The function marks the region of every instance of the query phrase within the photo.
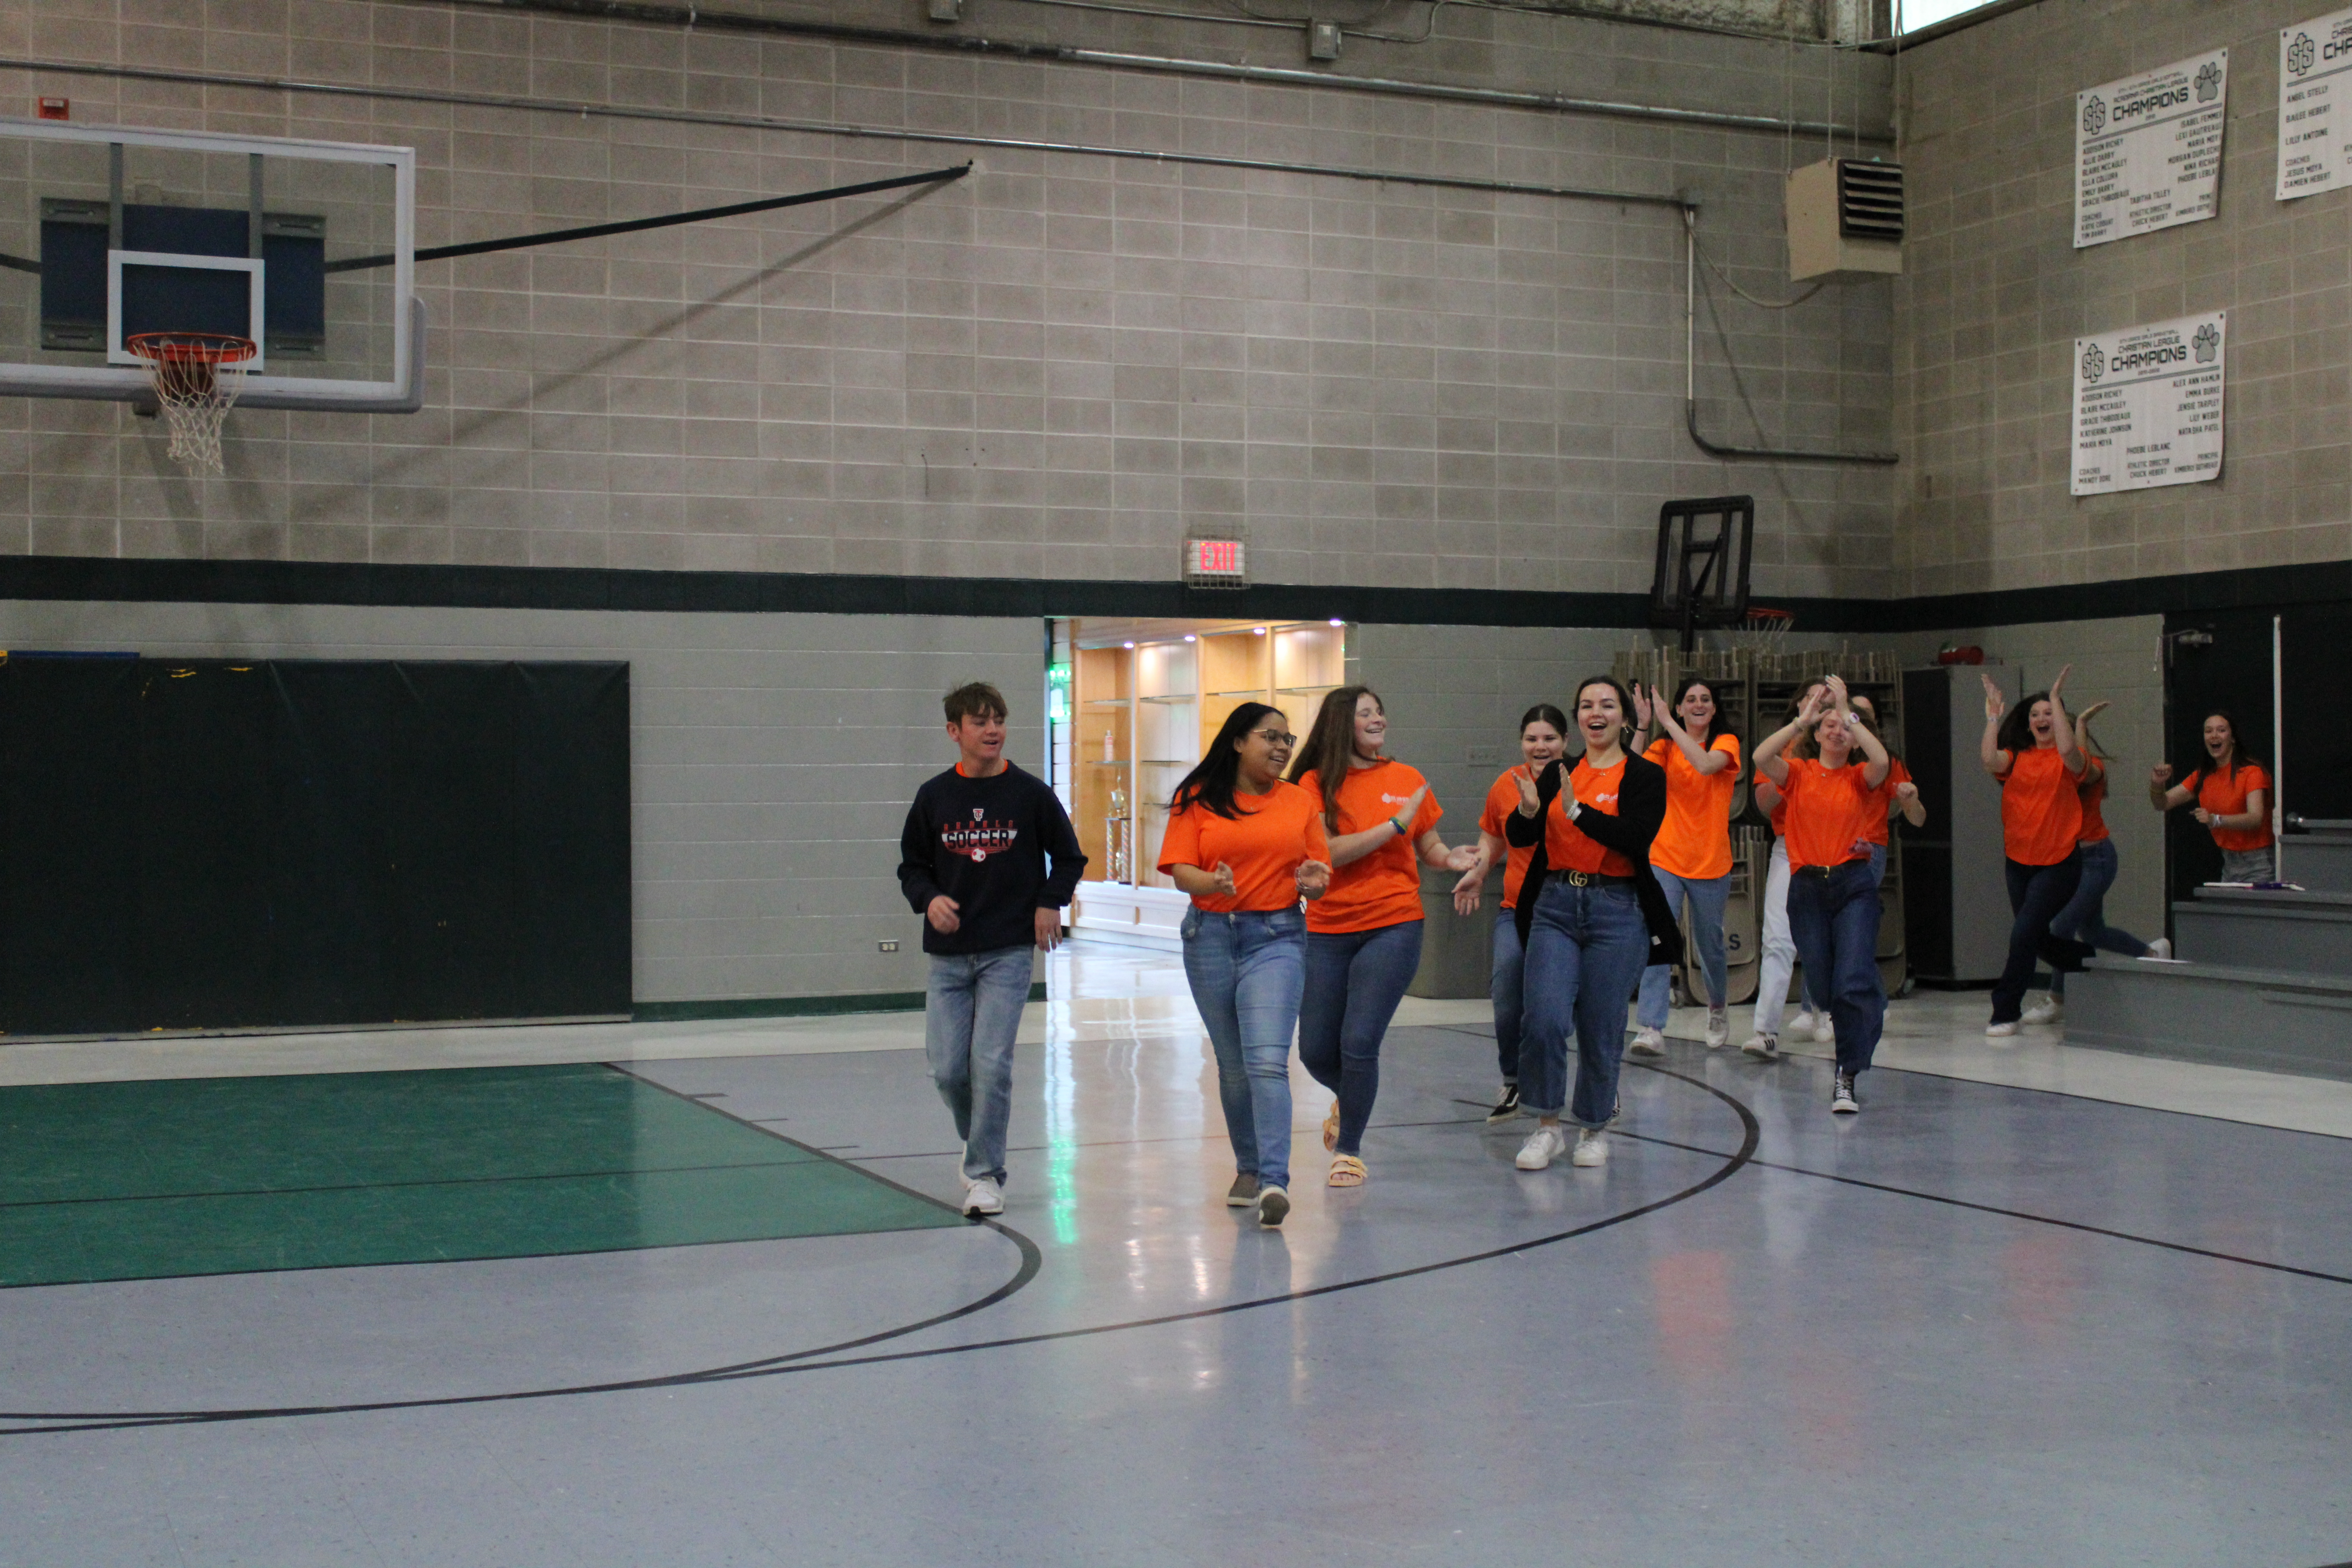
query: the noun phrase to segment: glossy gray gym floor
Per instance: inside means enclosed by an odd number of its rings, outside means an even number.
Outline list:
[[[1486,1128],[1493,1047],[1468,1007],[1391,1033],[1363,1190],[1324,1189],[1319,1093],[1299,1078],[1297,1210],[1277,1234],[1218,1202],[1231,1171],[1205,1051],[1168,963],[1084,949],[1051,965],[1055,997],[1021,1050],[1009,1205],[1003,1225],[535,1258],[37,1288],[0,1293],[0,1563],[2330,1563],[2352,1557],[2352,1139],[1917,1070],[1871,1073],[1859,1119],[1831,1120],[1826,1063],[1799,1057],[1769,1068],[1678,1040],[1662,1068],[1628,1071],[1623,1132],[1605,1170],[1517,1173],[1510,1159],[1529,1122]],[[670,1059],[682,1038],[632,1070],[922,1192],[952,1196],[956,1159],[919,1051],[837,1044]]]

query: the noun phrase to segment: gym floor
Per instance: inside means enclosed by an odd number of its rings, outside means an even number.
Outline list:
[[[1322,1188],[1321,1091],[1298,1077],[1297,1209],[1279,1233],[1218,1202],[1232,1172],[1206,1052],[1172,958],[1079,945],[1045,965],[1051,996],[1024,1025],[1003,1223],[968,1225],[949,1211],[958,1159],[909,1016],[724,1026],[591,1026],[6,1047],[0,1072],[0,1563],[2335,1563],[2352,1557],[2352,1087],[2072,1050],[2047,1030],[1986,1043],[1979,996],[1901,1003],[1858,1119],[1832,1121],[1827,1062],[1802,1055],[1769,1068],[1682,1039],[1661,1066],[1628,1069],[1622,1133],[1605,1169],[1517,1173],[1510,1160],[1529,1122],[1486,1127],[1496,1075],[1483,1004],[1410,1002],[1390,1037],[1364,1189]]]

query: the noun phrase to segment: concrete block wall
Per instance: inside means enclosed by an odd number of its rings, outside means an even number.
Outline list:
[[[0,601],[0,646],[21,649],[131,650],[152,656],[352,658],[626,659],[631,665],[635,994],[640,1002],[730,1000],[919,991],[925,982],[919,922],[900,900],[894,877],[905,810],[920,781],[953,763],[939,702],[950,688],[974,678],[996,682],[1013,710],[1008,756],[1042,773],[1044,647],[1038,622],[1029,619],[530,611]],[[896,955],[877,951],[887,937],[901,941]]]
[[[192,483],[165,460],[159,432],[119,405],[0,402],[0,551],[43,553],[1168,580],[1188,523],[1246,523],[1261,581],[1630,591],[1645,587],[1657,502],[1750,487],[1750,473],[1705,458],[1683,433],[1681,223],[1673,210],[1035,152],[981,151],[977,174],[947,188],[422,267],[433,322],[426,410],[414,416],[233,414],[226,479]],[[408,144],[419,149],[422,246],[731,202],[962,162],[959,146],[690,121],[746,115],[1694,195],[1706,249],[1754,293],[1786,293],[1780,175],[1822,143],[1768,133],[596,20],[356,0],[0,0],[0,53],[150,69],[277,76],[352,86],[341,95],[0,69],[0,104],[69,95],[76,119]],[[1451,7],[1426,46],[1354,41],[1341,69],[1774,116],[1788,110],[1883,124],[1889,68],[1878,58],[1647,26]],[[1700,319],[1702,418],[1716,439],[1884,447],[1891,437],[1888,288],[1869,281],[1781,312],[1755,310],[1713,283]],[[1891,584],[1891,482],[1884,473],[1801,468],[1773,478],[1757,581],[1779,594],[1883,594]],[[1034,7],[1012,29],[1066,42],[1300,62],[1294,33]],[[919,7],[876,0],[830,8],[828,19],[924,28]],[[446,101],[461,93],[531,100],[520,107]],[[679,120],[571,113],[569,102]]]
[[[2043,0],[1903,53],[1898,106],[1913,236],[1895,292],[1895,402],[1902,452],[1893,578],[1896,595],[1964,592],[2352,558],[2352,211],[2343,189],[2282,204],[2275,200],[2276,30],[2320,10],[2306,0]],[[2071,367],[2075,336],[2226,307],[2230,313],[2223,476],[2216,481],[2077,500],[2069,496]],[[2078,251],[2072,247],[2075,92],[2099,83],[2226,45],[2231,53],[2219,216]]]

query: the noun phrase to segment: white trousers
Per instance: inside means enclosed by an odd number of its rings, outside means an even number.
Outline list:
[[[1761,947],[1759,988],[1754,1012],[1754,1030],[1759,1034],[1776,1036],[1780,1031],[1797,954],[1790,932],[1787,906],[1790,875],[1784,839],[1774,837],[1761,912]]]

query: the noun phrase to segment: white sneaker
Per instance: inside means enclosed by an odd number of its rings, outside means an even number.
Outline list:
[[[1780,1060],[1780,1052],[1777,1036],[1759,1031],[1740,1047],[1744,1054],[1763,1061]]]
[[[1566,1148],[1566,1138],[1557,1125],[1541,1125],[1527,1139],[1515,1159],[1516,1167],[1522,1171],[1538,1171],[1548,1168],[1553,1159]]]
[[[1709,1049],[1720,1048],[1728,1043],[1729,1026],[1727,1011],[1721,1008],[1710,1009],[1704,1042]]]
[[[1605,1164],[1608,1155],[1604,1130],[1584,1128],[1580,1130],[1578,1141],[1570,1157],[1572,1166],[1586,1168]]]
[[[1665,1056],[1663,1033],[1656,1028],[1643,1027],[1638,1029],[1634,1037],[1627,1048],[1628,1054],[1645,1059],[1660,1058]]]
[[[2168,960],[2173,956],[2172,942],[2166,938],[2159,938],[2148,942],[2149,952],[2142,956]]]
[[[2045,994],[2043,1000],[2022,1012],[2021,1022],[2032,1025],[2046,1025],[2055,1022],[2063,1014],[2063,1001],[2054,994]]]
[[[961,1212],[968,1217],[1001,1215],[1004,1209],[1001,1188],[994,1179],[984,1177],[968,1182]]]
[[[1786,1024],[1783,1032],[1794,1039],[1809,1040],[1813,1038],[1817,1023],[1824,1023],[1809,1008],[1801,1008],[1796,1017]]]
[[[1835,1041],[1835,1029],[1833,1017],[1831,1014],[1824,1012],[1813,1015],[1813,1037],[1816,1043],[1827,1047],[1833,1046]]]
[[[2019,1033],[2020,1025],[2015,1021],[1989,1023],[1984,1032],[1988,1037],[2000,1038],[2013,1037]]]

